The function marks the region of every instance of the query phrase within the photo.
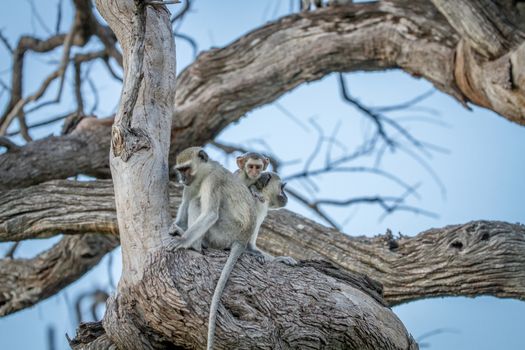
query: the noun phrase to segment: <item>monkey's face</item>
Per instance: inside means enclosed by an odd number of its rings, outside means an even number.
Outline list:
[[[288,199],[288,198],[284,190],[286,185],[286,183],[281,183],[280,181],[280,190],[278,195],[277,196],[277,203],[276,207],[278,208],[286,206]]]
[[[178,182],[186,186],[190,186],[194,179],[194,175],[192,172],[192,168],[191,164],[184,164],[179,166],[175,166],[175,170],[177,171]]]
[[[245,167],[245,172],[248,177],[252,180],[254,180],[258,178],[263,170],[264,166],[263,161],[259,159],[250,159],[246,162]]]

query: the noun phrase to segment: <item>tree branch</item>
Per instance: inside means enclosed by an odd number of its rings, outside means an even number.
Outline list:
[[[504,54],[511,48],[522,43],[525,37],[514,25],[509,22],[504,14],[494,1],[490,0],[457,0],[453,1],[439,0],[431,0],[454,28],[457,32],[469,42],[476,51],[487,57],[493,58],[498,57]]]
[[[491,295],[498,297],[508,297],[525,300],[525,229],[523,225],[491,221],[478,221],[429,230],[412,237],[402,236],[395,238],[389,233],[372,238],[362,237],[350,237],[286,210],[271,211],[263,224],[257,245],[277,256],[286,255],[301,259],[321,259],[329,261],[346,270],[365,274],[383,284],[385,300],[391,305],[421,299],[426,297]],[[0,236],[2,241],[33,237],[49,237],[40,228],[45,225],[47,232],[58,232],[65,227],[67,234],[78,234],[95,231],[113,234],[117,225],[112,188],[110,181],[79,182],[73,181],[55,181],[22,190],[14,190],[0,194],[0,213],[7,213],[0,216]],[[171,182],[170,187],[170,212],[174,216],[180,201],[181,189]],[[47,208],[53,204],[55,216],[46,221]],[[27,206],[19,206],[23,199]]]
[[[66,236],[58,243],[50,249],[31,259],[0,259],[0,316],[4,316],[14,312],[31,306],[57,293],[81,277],[93,267],[110,251],[118,245],[118,238],[114,236],[94,234],[84,234],[77,236]]]
[[[237,120],[252,109],[273,101],[286,92],[305,82],[316,80],[334,71],[382,70],[388,68],[400,68],[414,75],[424,77],[442,91],[464,102],[468,100],[491,109],[509,119],[525,125],[523,102],[525,98],[520,86],[525,86],[525,72],[519,62],[525,59],[525,45],[492,62],[484,62],[471,55],[467,49],[456,48],[459,38],[445,20],[431,4],[420,2],[417,7],[406,1],[386,1],[333,7],[289,16],[251,32],[225,48],[204,53],[182,73],[177,81],[178,91],[175,104],[177,112],[173,123],[170,153],[171,159],[179,151],[191,145],[205,143],[214,138],[224,127]],[[0,189],[30,183],[35,183],[63,176],[50,172],[35,171],[30,173],[20,173],[18,168],[27,163],[18,157],[16,164],[9,163],[9,173],[3,158],[10,155],[0,155]],[[109,151],[106,144],[102,143],[95,149],[90,150],[88,160],[81,156],[72,165],[66,176],[72,176],[86,169],[93,174],[98,166],[107,168],[107,161],[92,163],[89,158],[103,159]],[[65,158],[74,160],[76,155],[51,143],[39,149],[39,157],[35,157],[35,169],[43,169]],[[280,62],[269,67],[267,63],[269,59]],[[79,135],[77,142],[86,142],[83,136]]]

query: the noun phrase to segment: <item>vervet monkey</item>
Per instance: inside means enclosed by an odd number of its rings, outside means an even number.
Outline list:
[[[263,202],[256,201],[257,217],[256,226],[248,244],[247,249],[248,252],[255,254],[262,258],[266,262],[273,261],[287,263],[285,264],[293,265],[297,263],[293,258],[284,256],[280,257],[275,257],[257,248],[256,243],[260,227],[266,216],[269,209],[276,209],[284,207],[287,203],[288,199],[284,191],[286,183],[283,183],[279,175],[274,172],[263,172],[260,175],[258,180],[253,184],[256,188]]]
[[[259,178],[261,172],[265,171],[268,166],[269,162],[269,158],[259,153],[255,152],[249,152],[237,157],[236,161],[238,169],[233,173],[238,176],[241,181],[245,183],[248,187],[253,196],[262,202],[263,200],[259,195],[254,185]]]
[[[212,349],[213,345],[216,322],[217,310],[224,287],[236,261],[247,248],[251,241],[262,221],[258,215],[259,205],[280,205],[278,198],[276,203],[270,201],[266,204],[261,203],[254,199],[247,187],[234,175],[218,163],[210,159],[204,150],[199,147],[191,147],[181,152],[176,158],[175,168],[178,172],[179,180],[184,186],[182,201],[174,223],[170,228],[170,233],[178,233],[182,237],[174,239],[169,248],[173,249],[192,248],[200,251],[203,244],[216,249],[230,249],[230,254],[222,271],[214,292],[210,308],[207,349]],[[263,194],[270,181],[263,186],[259,185]],[[260,251],[255,248],[256,255]]]

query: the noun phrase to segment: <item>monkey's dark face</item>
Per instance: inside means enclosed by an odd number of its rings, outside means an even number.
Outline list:
[[[277,201],[278,207],[282,207],[286,206],[288,199],[288,198],[284,190],[286,183],[281,183],[280,188],[280,192],[277,196]]]
[[[253,180],[257,179],[262,171],[264,170],[263,168],[264,166],[263,161],[258,159],[249,159],[246,163],[245,168],[245,172],[248,177]]]
[[[194,179],[194,177],[192,174],[192,169],[191,165],[183,165],[179,166],[176,166],[175,168],[177,172],[178,182],[186,186],[190,186]]]

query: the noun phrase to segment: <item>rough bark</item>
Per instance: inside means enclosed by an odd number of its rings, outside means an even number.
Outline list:
[[[31,259],[0,259],[0,317],[31,306],[55,294],[81,277],[93,267],[97,265],[103,256],[118,245],[118,238],[114,236],[93,234],[84,234],[76,236],[66,236],[58,243],[48,250]]]
[[[93,232],[118,235],[113,187],[111,181],[82,182],[66,180],[62,181],[53,181],[17,190],[13,190],[0,193],[0,242],[50,237],[63,233],[67,234]]]
[[[360,237],[350,237],[286,210],[271,211],[263,224],[257,245],[276,255],[289,255],[299,259],[321,259],[329,261],[346,271],[364,274],[380,282],[384,287],[384,297],[389,306],[429,297],[490,295],[525,300],[525,229],[523,225],[491,221],[477,221],[430,230],[411,237],[394,237],[388,233],[374,238]],[[67,228],[66,232],[73,235],[96,231],[111,235],[118,233],[111,181],[80,182],[72,181],[54,181],[21,190],[12,190],[0,196],[0,241],[10,241],[29,238],[49,237],[46,232],[61,232],[61,228]],[[170,195],[170,210],[173,217],[180,202],[181,190],[172,182],[169,187]]]
[[[319,79],[333,72],[343,72],[400,68],[413,75],[427,79],[439,89],[463,102],[470,102],[488,108],[517,123],[524,124],[525,49],[524,45],[513,46],[495,59],[488,59],[471,49],[471,45],[460,39],[463,32],[457,33],[429,1],[395,0],[335,7],[288,16],[254,31],[222,49],[212,50],[200,55],[196,61],[182,72],[177,84],[178,94],[175,102],[176,112],[173,121],[171,155],[190,145],[207,143],[226,126],[242,117],[250,110],[270,102],[303,83]],[[75,159],[78,152],[70,148],[60,149],[52,141],[32,150],[34,169],[30,172],[24,169],[25,158],[10,152],[0,155],[0,189],[40,182],[61,177],[72,176],[80,172],[94,173],[108,168],[104,158],[108,151],[108,143],[98,143],[85,153],[100,161],[94,162],[81,156]],[[63,159],[70,159],[71,164],[66,171],[48,167]],[[107,137],[109,130],[100,128],[93,137]],[[86,143],[86,135],[79,133],[75,139],[79,143]],[[278,64],[268,65],[269,58]],[[461,18],[466,21],[476,21],[470,18]]]
[[[391,310],[383,305],[376,286],[362,276],[350,275],[323,263],[308,262],[292,268],[281,263],[259,264],[254,257],[243,255],[233,271],[223,296],[219,314],[215,349],[359,349],[417,349],[417,345]],[[212,293],[228,253],[217,251],[208,251],[203,255],[190,251],[171,253],[162,250],[150,255],[150,260],[142,281],[116,295],[109,303],[104,325],[110,320],[114,322],[127,322],[116,337],[111,336],[122,348],[131,349],[138,348],[133,335],[138,331],[147,335],[150,342],[141,344],[140,348],[165,348],[171,344],[188,348],[204,348],[206,343],[207,317]],[[127,314],[125,320],[121,314]]]
[[[165,6],[146,6],[143,1],[102,1],[97,1],[97,8],[114,32],[123,50],[124,82],[120,103],[112,130],[110,165],[114,185],[117,216],[122,249],[123,269],[121,281],[131,283],[140,278],[145,265],[145,258],[148,251],[159,248],[169,236],[167,232],[171,219],[168,206],[168,153],[170,141],[171,117],[174,111],[175,83],[175,45],[172,36],[169,14]]]
[[[186,251],[175,253],[163,250],[170,237],[166,231],[171,220],[168,192],[168,156],[175,87],[175,49],[168,13],[164,6],[146,6],[143,1],[97,0],[97,7],[116,35],[123,49],[125,80],[120,104],[112,130],[110,164],[114,187],[117,218],[122,249],[123,268],[116,294],[108,299],[103,326],[109,340],[120,349],[164,349],[173,345],[193,348],[203,346],[207,327],[203,317],[209,310],[208,301],[228,252],[219,252],[205,256]],[[216,349],[227,349],[252,347],[275,348],[312,347],[370,349],[417,349],[417,345],[397,318],[372,292],[362,291],[348,278],[338,279],[310,268],[279,266],[254,266],[255,258],[242,258],[230,280],[229,289],[239,287],[243,292],[236,292],[233,313],[219,317]],[[254,301],[255,295],[264,297]],[[343,276],[339,271],[334,276]]]
[[[507,19],[505,14],[493,0],[458,0],[454,1],[438,0],[431,0],[435,5],[459,34],[479,53],[487,57],[496,58],[504,54],[510,49],[522,43],[524,38],[521,32],[517,30],[516,26]]]

